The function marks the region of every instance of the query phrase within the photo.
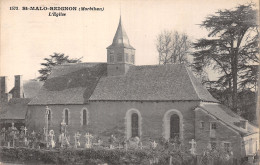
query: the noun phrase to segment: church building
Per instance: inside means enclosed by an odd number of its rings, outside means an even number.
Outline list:
[[[253,154],[258,148],[258,128],[250,123],[221,104],[208,92],[185,65],[181,64],[155,65],[147,65],[135,66],[135,48],[131,45],[120,18],[119,24],[111,45],[107,47],[107,63],[88,63],[66,64],[54,67],[51,73],[39,92],[29,103],[26,118],[26,125],[30,130],[41,131],[45,125],[45,117],[46,105],[49,109],[48,120],[48,127],[54,131],[57,138],[60,130],[60,124],[63,120],[66,124],[71,137],[77,132],[84,134],[87,132],[105,139],[109,137],[113,134],[117,137],[124,137],[128,139],[132,137],[139,137],[143,141],[150,139],[157,141],[162,138],[167,140],[179,137],[185,147],[190,148],[190,142],[193,138],[197,143],[196,153],[200,154],[207,148],[214,148],[221,146],[230,151],[237,157]]]

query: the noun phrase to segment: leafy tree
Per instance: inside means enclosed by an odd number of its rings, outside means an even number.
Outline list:
[[[187,35],[183,33],[183,34],[180,33],[176,31],[175,32],[164,30],[166,31],[161,32],[157,37],[156,45],[158,53],[159,53],[159,64],[164,64],[162,65],[169,64],[174,64],[187,63],[187,55],[191,47],[191,43]]]
[[[202,22],[201,27],[206,28],[209,32],[208,36],[210,39],[206,38],[200,39],[194,43],[194,47],[197,51],[193,52],[194,62],[193,64],[197,71],[201,71],[207,67],[211,67],[222,75],[217,82],[227,89],[232,93],[232,107],[235,112],[237,110],[238,90],[239,88],[248,87],[248,85],[256,84],[256,69],[254,69],[253,65],[258,64],[259,60],[256,54],[259,52],[258,39],[259,37],[257,21],[257,12],[254,8],[254,4],[248,4],[244,5],[240,5],[234,9],[228,10],[220,10],[213,15],[208,16],[205,21]]]
[[[44,67],[40,69],[39,72],[41,75],[37,78],[41,81],[45,81],[51,72],[51,69],[55,66],[68,63],[77,63],[81,62],[82,57],[80,58],[74,59],[70,59],[69,56],[66,56],[62,53],[54,53],[52,56],[51,54],[49,58],[44,58],[44,60],[45,62],[40,64]]]

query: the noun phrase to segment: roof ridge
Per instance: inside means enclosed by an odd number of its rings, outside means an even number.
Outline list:
[[[201,101],[202,99],[199,94],[198,91],[198,90],[195,85],[192,79],[187,67],[185,66],[186,71],[192,84],[194,91],[195,89],[196,94]]]

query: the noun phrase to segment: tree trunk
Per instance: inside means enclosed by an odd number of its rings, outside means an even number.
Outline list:
[[[237,98],[238,100],[237,91],[237,77],[238,67],[237,69],[238,58],[237,56],[238,52],[239,51],[235,50],[233,52],[232,59],[233,57],[232,64],[232,75],[233,83],[232,98],[232,108],[234,112],[237,112]]]

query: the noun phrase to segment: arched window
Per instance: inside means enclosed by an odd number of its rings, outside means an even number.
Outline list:
[[[81,111],[81,115],[80,120],[81,118],[80,122],[82,126],[88,125],[89,121],[89,111],[85,108],[84,107]]]
[[[171,114],[170,121],[170,138],[173,139],[176,137],[179,137],[180,131],[180,119],[178,115],[177,114],[173,114],[172,116]]]
[[[131,127],[132,133],[132,137],[139,137],[138,128],[138,114],[137,113],[133,113],[131,117],[131,125],[132,129]]]
[[[52,113],[51,115],[51,110],[48,110],[48,122],[51,122],[51,117]]]
[[[48,122],[48,126],[49,128],[51,124],[52,114],[51,110],[48,110],[48,118],[47,116]]]
[[[167,140],[177,138],[183,139],[183,117],[180,111],[174,109],[170,109],[172,110],[168,110],[164,115],[163,120],[163,137]]]
[[[68,117],[69,115],[68,114],[68,110],[66,108],[65,113],[65,122],[67,126],[69,121]]]
[[[70,118],[70,114],[69,109],[64,109],[63,112],[63,119],[67,126],[68,124],[69,126],[70,120],[69,122]]]
[[[142,117],[140,112],[138,111],[140,110],[134,109],[130,109],[126,112],[125,121],[125,125],[126,129],[125,130],[126,138],[128,139],[132,137],[137,137],[141,138],[142,132]]]
[[[87,115],[86,117],[87,113],[85,109],[83,111],[83,125],[86,125],[87,123]]]

